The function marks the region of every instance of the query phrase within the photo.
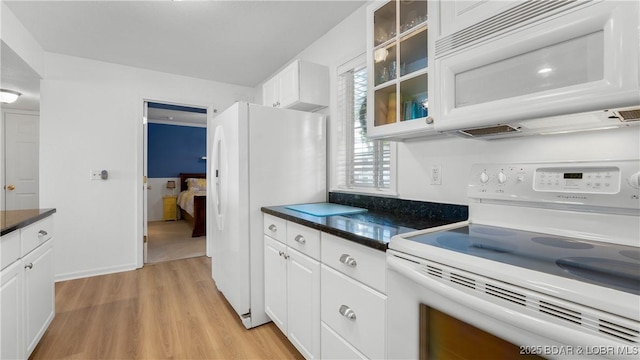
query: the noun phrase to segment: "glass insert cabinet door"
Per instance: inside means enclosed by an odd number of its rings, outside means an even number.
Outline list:
[[[428,128],[425,120],[429,115],[429,101],[428,30],[429,26],[428,11],[429,2],[424,0],[395,1],[371,4],[368,10],[368,69],[369,81],[368,134],[369,138],[402,138],[418,136],[420,131]]]

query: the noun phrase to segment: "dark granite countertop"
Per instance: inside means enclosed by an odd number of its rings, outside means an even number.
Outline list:
[[[395,235],[452,223],[461,220],[453,219],[444,219],[429,217],[416,217],[400,216],[385,212],[368,210],[368,212],[352,214],[338,215],[319,217],[288,209],[284,206],[261,207],[262,212],[310,227],[382,251],[386,251],[389,241]]]
[[[4,235],[29,225],[47,217],[56,212],[56,209],[28,209],[26,210],[14,210],[0,211],[0,230],[1,228],[0,236]]]

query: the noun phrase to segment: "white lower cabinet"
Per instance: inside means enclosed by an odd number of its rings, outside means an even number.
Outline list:
[[[306,359],[381,359],[386,357],[386,294],[385,253],[302,225],[264,214],[265,300],[266,313]]]
[[[286,251],[286,245],[265,235],[265,257],[264,265],[265,267],[265,312],[284,334],[287,334],[287,263],[283,257]]]
[[[23,271],[20,260],[15,262],[0,272],[0,333],[1,337],[0,342],[0,359],[25,359],[23,345],[23,322],[22,318],[23,310]]]
[[[368,359],[348,342],[323,322],[321,324],[321,353],[323,359],[333,359],[337,360],[348,359]]]
[[[55,301],[53,255],[53,224],[51,216],[0,238],[3,246],[7,241],[11,242],[19,236],[20,244],[20,251],[12,262],[3,261],[0,276],[0,359],[25,359],[29,357],[44,334],[54,317],[55,313]]]
[[[321,289],[322,293],[321,302],[321,320],[350,344],[368,358],[379,359],[385,358],[385,326],[386,296],[367,286],[330,268],[323,264],[321,272]]]
[[[54,289],[53,248],[52,241],[48,241],[30,253],[22,259],[22,264],[24,271],[25,297],[24,301],[25,305],[25,343],[27,354],[31,354],[46,330],[53,319],[55,311],[54,298],[55,294]]]
[[[320,265],[319,261],[265,234],[265,310],[268,315],[306,359],[320,359]],[[287,235],[293,231],[292,239],[298,246],[319,243],[319,233],[311,229],[301,238],[295,229],[290,230],[287,222]]]

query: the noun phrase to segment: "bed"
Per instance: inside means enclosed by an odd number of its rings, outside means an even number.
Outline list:
[[[206,184],[206,174],[204,173],[180,173],[180,193],[177,200],[182,219],[186,220],[192,226],[192,237],[197,237],[206,235]],[[200,181],[194,180],[199,178]]]

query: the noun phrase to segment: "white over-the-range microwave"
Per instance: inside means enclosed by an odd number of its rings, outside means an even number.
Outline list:
[[[435,91],[438,103],[433,114],[435,130],[469,137],[490,138],[640,125],[640,1],[589,0],[467,1],[439,1],[441,26],[434,31],[437,35],[435,42]]]

